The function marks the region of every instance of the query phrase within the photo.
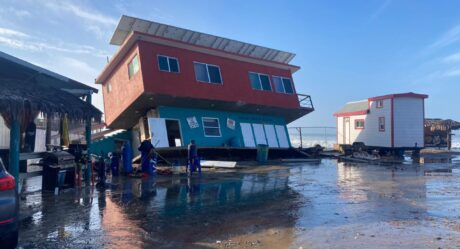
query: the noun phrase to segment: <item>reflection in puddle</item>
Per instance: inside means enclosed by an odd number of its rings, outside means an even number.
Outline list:
[[[58,196],[47,193],[34,192],[28,195],[23,205],[36,204],[30,223],[22,223],[20,243],[24,248],[72,247],[81,248],[90,246],[96,248],[132,248],[165,247],[170,248],[219,247],[215,242],[224,240],[230,247],[257,246],[264,248],[281,248],[302,246],[323,247],[324,240],[345,240],[346,236],[341,235],[353,230],[343,228],[351,225],[360,226],[384,223],[393,226],[403,224],[421,225],[423,220],[428,220],[434,217],[453,218],[460,203],[457,195],[460,191],[459,171],[453,164],[449,169],[434,164],[385,166],[344,164],[331,160],[325,160],[319,165],[304,164],[293,166],[266,166],[225,173],[209,173],[201,177],[188,178],[184,176],[158,177],[139,179],[117,178],[108,184],[105,192],[89,188],[64,191]],[[329,231],[322,236],[314,236],[314,232]],[[376,228],[366,227],[371,230]]]

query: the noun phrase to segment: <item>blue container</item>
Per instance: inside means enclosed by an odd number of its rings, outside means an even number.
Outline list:
[[[264,163],[268,161],[268,155],[269,149],[268,145],[262,144],[258,144],[257,147],[257,162],[262,163]]]

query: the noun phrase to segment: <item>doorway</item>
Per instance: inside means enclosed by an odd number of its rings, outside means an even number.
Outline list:
[[[346,144],[350,144],[350,118],[348,117],[344,117],[343,120],[343,143]]]
[[[169,119],[167,119],[165,120],[166,124],[166,128],[168,139],[169,148],[170,147],[180,147],[183,145],[180,126],[179,120]]]

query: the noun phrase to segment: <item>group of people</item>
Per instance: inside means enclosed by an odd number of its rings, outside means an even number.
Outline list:
[[[141,154],[140,170],[143,176],[148,176],[155,175],[157,163],[157,154],[153,145],[150,140],[144,140],[138,148]],[[122,170],[124,174],[129,175],[133,173],[132,161],[133,157],[133,153],[130,142],[125,141],[121,149],[121,157],[117,154],[112,154],[110,157],[110,164],[113,177],[114,176],[118,176],[119,172],[119,168],[120,160],[121,159],[123,167]],[[201,175],[201,168],[200,161],[198,156],[197,147],[195,140],[191,140],[190,144],[188,146],[188,155],[187,159],[186,172],[190,174],[196,171]]]

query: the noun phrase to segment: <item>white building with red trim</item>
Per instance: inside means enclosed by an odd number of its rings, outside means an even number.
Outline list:
[[[424,120],[425,116],[424,101],[429,96],[422,94],[410,93],[393,94],[369,98],[365,100],[350,102],[334,114],[337,119],[337,144],[352,144],[355,142],[361,142],[370,147],[390,148],[399,149],[419,148],[424,147]]]

